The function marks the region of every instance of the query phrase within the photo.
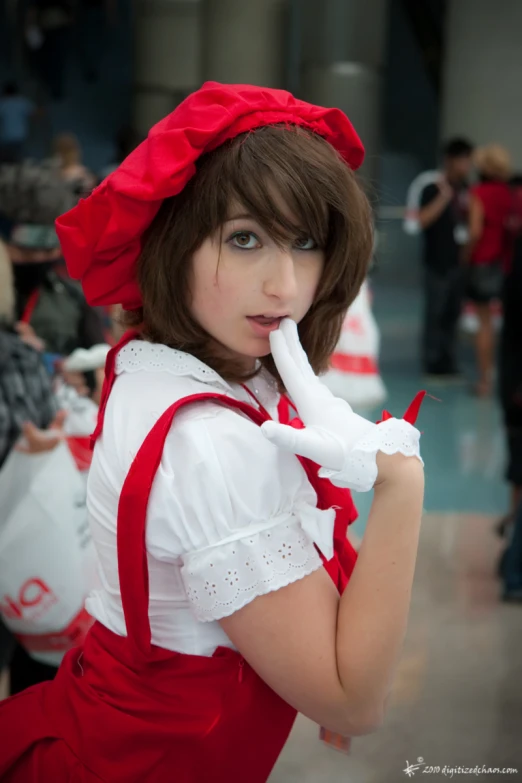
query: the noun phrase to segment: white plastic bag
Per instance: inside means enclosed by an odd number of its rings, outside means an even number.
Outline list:
[[[352,407],[359,409],[368,409],[381,405],[387,397],[386,390],[378,369],[378,359],[380,340],[379,330],[371,310],[369,289],[366,281],[346,316],[338,345],[331,359],[329,371],[321,378],[334,395],[346,400]]]
[[[4,622],[33,658],[47,664],[58,665],[67,650],[81,643],[92,621],[84,607],[85,597],[96,584],[96,558],[88,527],[84,483],[65,443],[60,443],[54,450],[45,453],[29,455],[13,450],[0,473],[0,613]]]
[[[78,469],[86,483],[88,472],[92,459],[92,452],[90,442],[90,437],[95,430],[98,412],[98,406],[90,398],[81,396],[71,387],[61,383],[55,390],[55,395],[61,409],[67,412],[64,427],[67,444],[75,460]]]

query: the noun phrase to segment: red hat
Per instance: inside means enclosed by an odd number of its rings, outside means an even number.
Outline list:
[[[122,304],[126,310],[141,306],[141,296],[135,276],[135,266],[141,250],[141,237],[157,213],[163,200],[180,192],[196,171],[195,163],[199,157],[244,132],[267,125],[285,123],[306,127],[326,139],[354,170],[360,166],[364,157],[364,148],[351,123],[339,109],[318,107],[299,100],[286,91],[246,85],[224,85],[209,81],[183,101],[173,112],[153,127],[145,140],[90,196],[56,220],[56,228],[70,276],[81,281],[88,302],[93,305]]]

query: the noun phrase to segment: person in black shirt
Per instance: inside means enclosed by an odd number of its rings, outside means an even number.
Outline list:
[[[497,529],[499,533],[507,535],[507,543],[501,559],[500,573],[503,583],[503,600],[522,602],[522,338],[522,175],[517,175],[511,182],[513,197],[512,231],[514,250],[511,265],[505,277],[502,297],[503,321],[499,344],[499,392],[507,444],[508,461],[506,478],[511,488],[511,508],[509,513],[500,523]]]
[[[443,378],[450,378],[458,373],[455,354],[457,327],[461,309],[463,291],[462,248],[467,242],[467,219],[468,177],[471,169],[473,146],[465,139],[454,139],[445,144],[443,169],[439,182],[425,186],[421,195],[419,221],[424,234],[425,306],[423,345],[423,368],[425,373]]]

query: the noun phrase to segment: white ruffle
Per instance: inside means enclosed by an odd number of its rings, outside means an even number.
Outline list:
[[[184,555],[181,573],[187,595],[197,619],[204,622],[216,620],[231,615],[257,597],[277,590],[304,577],[321,567],[322,562],[315,547],[314,542],[328,561],[333,555],[333,531],[335,516],[335,509],[322,510],[302,504],[285,516],[286,521],[281,521],[256,533],[209,548]]]
[[[218,388],[249,404],[255,404],[249,394],[238,384],[227,382],[214,370],[191,354],[159,344],[134,339],[118,352],[116,359],[116,374],[144,372],[164,372],[179,377],[186,377]],[[277,407],[280,397],[276,381],[267,370],[258,363],[259,373],[246,384],[271,415],[277,416]]]
[[[421,432],[403,419],[391,418],[374,427],[371,432],[355,443],[342,469],[338,471],[322,468],[319,472],[320,477],[330,479],[334,485],[360,492],[370,491],[374,486],[378,473],[376,458],[379,451],[389,455],[400,453],[406,456],[416,457],[422,462],[419,445]]]
[[[120,374],[124,372],[130,373],[142,371],[155,372],[167,372],[177,376],[187,376],[206,383],[216,384],[230,391],[230,385],[214,370],[192,355],[188,353],[160,344],[137,340],[133,340],[123,347],[118,353],[116,359],[116,373]]]

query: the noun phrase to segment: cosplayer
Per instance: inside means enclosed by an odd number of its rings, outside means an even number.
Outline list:
[[[0,704],[0,777],[3,783],[96,782],[261,783],[267,780],[299,711],[330,731],[349,736],[372,732],[382,721],[407,622],[423,500],[423,470],[415,421],[421,394],[400,421],[386,414],[378,425],[358,416],[318,380],[338,342],[345,313],[365,278],[372,247],[371,213],[353,172],[363,160],[362,144],[344,113],[301,102],[282,90],[207,83],[152,129],[147,139],[87,198],[58,220],[58,232],[71,276],[80,279],[90,305],[122,304],[129,332],[108,356],[88,489],[88,507],[103,585],[86,602],[95,622],[83,646],[67,654],[53,682],[40,685]],[[357,559],[346,537],[347,525],[356,517],[349,491],[375,490],[366,534]]]

